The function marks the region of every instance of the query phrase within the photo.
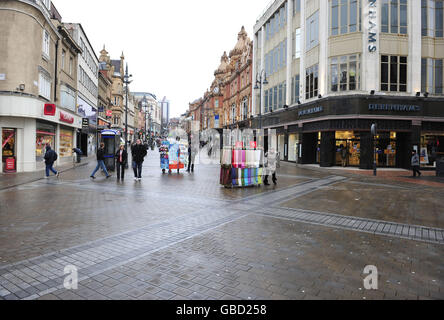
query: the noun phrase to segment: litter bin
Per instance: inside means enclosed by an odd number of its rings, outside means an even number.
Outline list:
[[[444,158],[440,158],[442,159],[437,160],[436,167],[436,173],[437,177],[444,177]]]

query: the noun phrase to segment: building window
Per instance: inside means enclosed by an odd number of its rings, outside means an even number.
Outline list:
[[[306,51],[308,51],[318,45],[319,41],[319,11],[317,11],[317,12],[307,19],[306,24],[307,28],[306,29]]]
[[[400,92],[407,92],[407,57],[403,56],[381,56],[381,91]]]
[[[235,104],[232,104],[231,113],[231,123],[234,124],[235,122],[236,112],[236,108]]]
[[[265,96],[264,100],[265,100],[264,108],[265,112],[268,112],[269,104],[269,94],[268,92],[270,91],[266,90],[265,91]]]
[[[269,97],[268,112],[273,109],[273,88],[269,89]]]
[[[318,64],[306,69],[306,98],[307,100],[318,96]]]
[[[360,1],[356,0],[330,0],[330,19],[331,23],[330,28],[330,35],[334,36],[335,35],[344,34],[359,31],[361,30],[361,20],[360,18],[361,14]]]
[[[39,95],[43,97],[48,100],[51,100],[51,79],[46,75],[42,73],[39,73]]]
[[[292,78],[291,95],[291,103],[293,104],[298,102],[300,97],[299,95],[300,77],[301,76],[297,75],[296,76]]]
[[[381,19],[381,32],[386,33],[403,34],[407,34],[407,0],[382,0]]]
[[[65,69],[65,67],[66,51],[62,49],[61,62],[61,67],[63,71]]]
[[[295,59],[299,59],[301,56],[301,30],[299,27],[295,32],[294,53],[294,57]]]
[[[421,69],[422,80],[421,91],[431,93],[431,94],[442,95],[444,91],[443,84],[443,59],[438,59],[422,58],[422,71]]]
[[[70,57],[69,64],[69,74],[72,75],[73,73],[73,59],[74,58]]]
[[[443,29],[444,21],[443,6],[444,8],[444,1],[440,0],[422,0],[422,36],[438,37],[442,38],[444,35]]]
[[[330,59],[330,92],[360,90],[360,55],[352,55],[348,56],[334,57]]]
[[[276,110],[278,107],[278,86],[275,86],[273,89],[274,92],[273,97],[274,95],[273,102],[274,102],[273,105],[272,110]]]
[[[293,16],[295,16],[295,14],[300,12],[301,10],[301,0],[293,0]]]
[[[242,103],[243,107],[243,120],[249,119],[248,118],[248,98],[246,97],[245,96]]]
[[[278,89],[278,109],[281,109],[283,106],[283,85],[281,84],[279,84]]]
[[[44,55],[48,58],[50,57],[50,37],[49,33],[45,30],[43,30],[43,44],[42,51]]]

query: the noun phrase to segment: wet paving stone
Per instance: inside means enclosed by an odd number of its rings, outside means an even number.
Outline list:
[[[158,171],[158,154],[151,152],[146,162],[145,179],[140,183],[126,181],[122,184],[100,178],[90,182],[88,176],[93,164],[65,173],[60,181],[36,181],[19,187],[0,190],[0,225],[0,299],[22,299],[42,295],[39,299],[145,300],[164,299],[249,299],[393,299],[444,298],[444,268],[440,260],[444,252],[443,218],[439,211],[443,206],[443,192],[437,189],[415,190],[416,198],[410,197],[411,185],[381,183],[315,171],[284,164],[279,171],[278,187],[235,189],[226,189],[219,186],[217,166],[200,167],[194,175],[188,174],[165,176]],[[363,270],[368,264],[378,267],[380,289],[374,292],[363,289]],[[81,279],[78,290],[63,290],[64,268],[69,265],[77,266]]]

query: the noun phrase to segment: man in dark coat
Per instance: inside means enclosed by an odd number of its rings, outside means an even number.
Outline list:
[[[102,144],[101,142],[100,147],[97,152],[97,166],[91,175],[91,179],[95,179],[95,175],[100,168],[102,168],[106,175],[107,180],[108,179],[112,176],[108,173],[106,166],[104,162],[105,158],[105,146],[103,142]]]
[[[60,172],[56,171],[53,167],[54,164],[58,157],[57,153],[53,150],[52,150],[50,145],[48,143],[46,146],[46,152],[44,156],[45,163],[46,167],[46,179],[49,178],[50,174],[50,171],[54,173],[57,177],[57,179],[60,175]]]
[[[117,180],[121,180],[124,181],[125,172],[125,168],[127,164],[128,158],[128,154],[126,150],[125,149],[125,145],[122,144],[119,149],[116,153],[115,157],[116,161],[117,176]]]
[[[142,144],[140,138],[138,141],[137,139],[137,144],[133,147],[132,152],[133,167],[135,178],[133,178],[137,181],[141,181],[142,179],[142,168],[145,156],[147,155],[147,151],[146,147]]]

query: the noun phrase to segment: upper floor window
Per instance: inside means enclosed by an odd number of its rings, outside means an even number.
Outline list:
[[[73,73],[73,57],[70,57],[69,64],[69,74],[72,75]]]
[[[423,58],[422,61],[422,68],[421,73],[422,79],[421,84],[421,92],[427,92],[433,94],[442,95],[444,91],[443,84],[443,59],[439,59]]]
[[[301,76],[297,75],[296,76],[292,78],[291,93],[291,103],[293,104],[299,101],[300,96],[299,92],[300,92],[299,88],[300,84],[300,77]]]
[[[330,0],[330,19],[331,23],[330,28],[330,35],[334,36],[335,35],[344,34],[359,31],[361,30],[361,9],[359,3],[361,2],[357,0]]]
[[[318,64],[306,69],[306,98],[307,100],[311,98],[319,96],[318,95]]]
[[[387,56],[383,55],[381,58],[381,91],[402,92],[407,92],[407,56]]]
[[[39,74],[39,95],[47,99],[47,100],[51,100],[51,79],[45,74],[41,72]]]
[[[63,71],[65,68],[66,52],[63,48],[62,50],[61,61],[61,67]]]
[[[45,56],[50,57],[50,37],[49,32],[48,32],[45,30],[43,30],[43,40],[42,51]]]
[[[294,39],[294,58],[297,59],[301,57],[301,30],[299,27],[297,30],[296,28]]]
[[[422,36],[439,37],[444,37],[443,27],[444,23],[444,14],[443,16],[444,0],[422,0],[422,15],[421,13],[422,21]]]
[[[292,0],[293,2],[293,17],[297,12],[298,14],[301,10],[301,0]]]
[[[313,48],[318,45],[319,41],[319,11],[317,11],[317,12],[307,19],[306,24],[307,28],[306,29],[306,49],[307,51]]]
[[[381,19],[381,32],[386,33],[403,34],[407,34],[407,0],[382,0]]]
[[[359,90],[360,86],[360,55],[351,55],[349,56],[334,57],[330,59],[330,70],[329,74],[330,78],[330,91],[333,92],[355,90]]]

